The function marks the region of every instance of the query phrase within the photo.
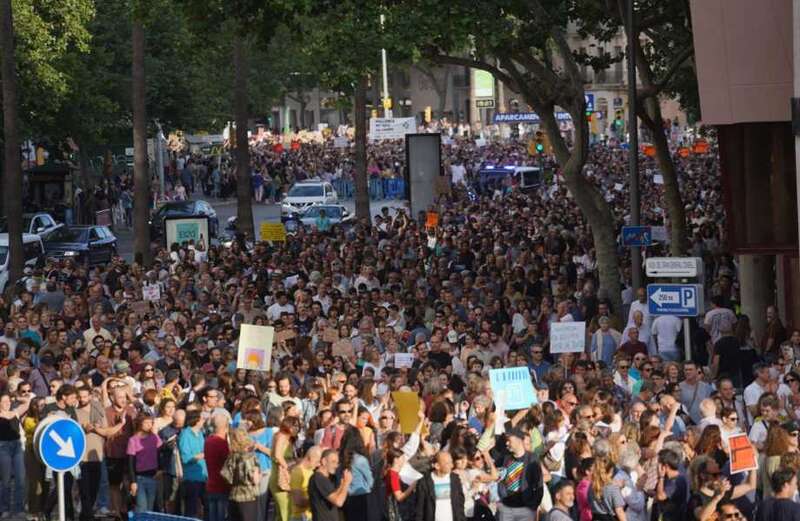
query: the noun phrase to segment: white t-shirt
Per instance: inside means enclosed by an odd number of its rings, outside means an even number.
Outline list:
[[[651,318],[649,312],[648,303],[646,302],[643,304],[637,300],[634,300],[630,306],[628,317],[628,321],[626,325],[631,325],[634,323],[633,318],[635,312],[640,311],[643,316],[643,325],[651,325]]]
[[[757,382],[759,381],[755,380],[744,389],[743,396],[745,404],[748,408],[750,407],[757,405],[759,398],[767,391]],[[778,386],[776,394],[781,401],[785,401],[788,397],[792,395],[791,389],[781,382]],[[748,421],[752,425],[754,418],[748,409],[747,411]]]
[[[439,477],[433,472],[431,475],[434,487],[435,502],[435,516],[434,521],[453,521],[453,515],[451,499],[451,479],[449,474],[443,477]]]
[[[294,307],[292,304],[288,303],[283,306],[276,302],[268,307],[266,313],[268,320],[272,321],[279,320],[282,312],[290,313],[294,313]]]
[[[658,337],[658,350],[661,352],[672,352],[679,351],[677,344],[677,338],[681,330],[682,325],[680,317],[669,315],[664,315],[658,317],[653,321],[651,329],[651,335]]]

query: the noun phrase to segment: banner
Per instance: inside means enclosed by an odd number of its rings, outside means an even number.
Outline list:
[[[502,123],[518,123],[522,122],[529,123],[538,123],[540,120],[539,116],[533,112],[526,112],[504,113],[496,112],[493,117],[493,121],[495,124]],[[565,112],[556,112],[555,115],[557,121],[571,121],[571,117],[569,113]]]
[[[537,404],[537,400],[533,387],[530,373],[527,367],[516,367],[490,370],[489,374],[491,387],[496,405],[506,411],[529,408],[532,404]]]
[[[372,140],[384,140],[403,139],[406,134],[411,134],[417,131],[415,118],[370,118],[369,138]]]
[[[420,398],[415,392],[407,391],[394,391],[392,397],[397,413],[398,419],[402,433],[407,434],[414,432],[419,421],[418,415],[421,404]]]
[[[274,328],[269,326],[259,326],[247,324],[240,325],[240,334],[238,342],[238,347],[237,368],[244,369],[264,371],[269,371],[271,368],[271,359]]]
[[[585,351],[585,343],[586,339],[585,326],[585,322],[555,322],[550,325],[550,350],[551,354],[560,353],[571,353],[573,352],[580,353]]]

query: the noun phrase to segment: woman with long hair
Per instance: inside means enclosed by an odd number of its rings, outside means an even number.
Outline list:
[[[12,408],[11,396],[7,393],[1,393],[0,398],[0,510],[14,516],[24,512],[25,485],[25,470],[24,455],[20,437],[20,419],[28,410],[31,399],[30,395],[23,397],[20,404],[16,408]],[[12,493],[11,482],[14,478],[13,505],[11,501]]]
[[[390,447],[385,454],[385,462],[386,470],[384,476],[387,497],[386,502],[386,511],[394,509],[397,515],[396,519],[400,521],[401,517],[399,508],[399,504],[407,500],[409,496],[413,493],[416,487],[416,481],[404,490],[402,488],[400,478],[400,472],[406,461],[406,457],[401,449]]]
[[[134,424],[135,433],[128,439],[127,452],[129,460],[130,494],[136,498],[136,513],[152,511],[156,498],[157,484],[155,476],[158,469],[158,450],[162,443],[161,438],[153,432],[154,424],[153,417],[141,412],[137,417]]]
[[[265,518],[259,516],[258,500],[262,473],[253,451],[254,442],[245,429],[235,429],[230,432],[229,453],[221,471],[221,475],[231,486],[229,497],[229,509],[230,521],[243,521],[260,520]]]
[[[763,464],[759,465],[760,484],[764,498],[770,497],[774,495],[771,484],[771,478],[773,473],[779,468],[781,457],[787,453],[794,453],[798,452],[798,432],[789,432],[784,426],[774,425],[768,430],[767,438],[765,444],[763,459]],[[792,424],[786,424],[787,427]]]
[[[589,489],[589,503],[591,507],[593,521],[626,521],[625,504],[619,484],[614,481],[615,466],[609,457],[597,457],[592,468],[591,485]]]
[[[265,517],[268,501],[268,488],[272,466],[270,457],[273,444],[273,429],[266,426],[264,418],[260,411],[260,403],[257,403],[258,407],[254,407],[250,404],[240,420],[242,425],[246,426],[246,431],[252,441],[251,449],[253,450],[260,471],[258,505]]]
[[[706,426],[694,448],[696,456],[705,455],[710,457],[715,460],[720,467],[724,466],[725,462],[727,461],[728,457],[724,450],[722,436],[720,426],[711,424]]]
[[[272,470],[269,481],[269,489],[275,502],[277,521],[289,521],[290,508],[289,485],[289,479],[290,467],[295,459],[294,446],[300,432],[301,427],[300,420],[295,417],[284,417],[277,432],[274,436],[271,454],[272,462]]]
[[[347,520],[363,520],[368,518],[368,497],[374,483],[374,479],[369,461],[369,457],[360,432],[355,427],[350,427],[345,432],[342,438],[340,449],[340,463],[341,469],[348,469],[354,476],[348,490],[348,496],[343,507],[343,511]]]

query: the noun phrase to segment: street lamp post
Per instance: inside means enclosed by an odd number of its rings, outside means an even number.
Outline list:
[[[634,10],[634,0],[627,0],[627,30],[628,48],[627,63],[629,110],[629,173],[630,195],[630,226],[637,226],[641,224],[638,162],[638,124],[636,111],[637,85],[635,47],[636,41]],[[640,247],[633,246],[631,250],[631,263],[632,285],[635,292],[642,284],[642,263]]]
[[[381,48],[382,68],[382,75],[383,87],[382,91],[384,103],[384,116],[388,119],[393,117],[391,105],[388,105],[390,98],[389,99],[388,80],[388,69],[386,48]],[[384,15],[380,14],[380,20],[381,28],[383,28],[384,22]]]

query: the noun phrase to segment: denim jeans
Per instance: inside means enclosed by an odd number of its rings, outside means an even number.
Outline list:
[[[0,441],[0,511],[5,512],[17,513],[24,512],[25,490],[25,471],[24,456],[20,440],[13,441]],[[12,491],[11,482],[13,478],[14,483],[13,498],[14,496],[13,506],[11,501]]]
[[[184,512],[184,516],[189,517],[197,517],[200,510],[201,503],[205,504],[205,482],[193,481],[187,481],[189,480],[183,482]]]
[[[206,521],[225,521],[226,519],[228,508],[228,494],[211,493],[207,495],[206,500],[207,504]]]
[[[157,487],[156,480],[154,476],[137,475],[136,478],[137,489],[136,494],[136,512],[138,513],[152,511],[155,502]]]

